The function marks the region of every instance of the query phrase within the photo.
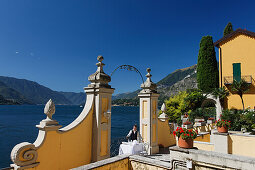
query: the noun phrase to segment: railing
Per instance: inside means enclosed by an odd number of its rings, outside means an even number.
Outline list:
[[[225,76],[224,79],[224,84],[227,85],[233,84],[234,77],[232,76]],[[241,79],[245,80],[246,82],[251,84],[252,82],[252,76],[250,75],[243,75],[245,76],[241,76]]]

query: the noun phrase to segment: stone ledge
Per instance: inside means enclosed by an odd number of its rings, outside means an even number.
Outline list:
[[[75,168],[71,169],[74,170],[87,170],[96,168],[109,164],[120,161],[121,160],[129,158],[129,155],[119,155],[114,157],[113,157],[99,161],[92,163],[82,166]]]
[[[215,145],[213,143],[207,142],[198,141],[194,141],[194,143],[197,143],[210,145]]]
[[[230,159],[234,161],[239,161],[249,163],[255,164],[255,158],[243,156],[236,155],[230,154],[221,153],[217,152],[210,151],[198,150],[189,149],[189,153],[193,154],[197,154],[201,155],[210,156],[227,159]]]
[[[223,133],[215,132],[212,134],[216,135],[220,135],[227,136],[230,134],[228,133]]]
[[[191,160],[193,163],[197,164],[204,163],[207,167],[216,166],[223,168],[227,168],[225,167],[236,169],[245,169],[249,170],[251,169],[255,169],[255,159],[251,157],[248,157],[236,155],[222,153],[210,151],[206,151],[193,149],[183,149],[175,147],[170,147],[170,152],[171,162],[175,161],[173,160],[178,160],[184,162],[187,160]],[[182,151],[184,150],[188,150],[186,152]]]
[[[170,169],[170,163],[155,159],[149,158],[144,156],[134,155],[130,155],[129,157],[130,161],[134,161],[150,165],[155,166],[162,168]]]
[[[171,146],[173,147],[169,147],[170,153],[171,155],[171,151],[183,152],[184,153],[189,154],[190,150],[198,150],[198,148],[194,147],[195,148],[187,149],[181,148],[177,146]]]
[[[229,131],[229,135],[241,136],[248,137],[255,137],[255,135],[253,135],[245,133],[237,133],[234,131]]]

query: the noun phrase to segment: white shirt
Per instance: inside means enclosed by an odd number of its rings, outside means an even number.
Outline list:
[[[133,129],[131,130],[130,130],[127,136],[128,139],[131,135],[132,134],[132,130],[134,133],[137,132],[137,141],[140,142],[141,142],[140,139],[142,139],[140,133],[138,131],[134,131]]]

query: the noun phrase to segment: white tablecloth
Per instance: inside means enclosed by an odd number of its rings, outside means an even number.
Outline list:
[[[128,142],[124,142],[120,145],[119,150],[119,155],[126,154],[140,154],[142,152],[144,147],[142,146],[144,146],[143,143]]]

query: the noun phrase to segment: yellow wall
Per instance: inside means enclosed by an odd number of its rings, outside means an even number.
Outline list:
[[[128,170],[130,169],[130,165],[129,165],[130,163],[128,158],[118,161],[108,164],[106,164],[106,165],[95,168],[92,169],[96,170]]]
[[[210,134],[207,134],[199,136],[195,139],[193,140],[197,141],[206,142],[210,142]]]
[[[104,156],[107,155],[108,151],[108,131],[106,130],[104,131],[103,129],[101,132],[101,143],[100,152],[100,156]]]
[[[233,76],[233,68],[232,63],[241,63],[241,74],[242,76],[247,75],[251,75],[253,79],[255,75],[255,68],[254,70],[255,60],[255,39],[247,36],[245,35],[239,35],[234,38],[223,44],[220,44],[219,53],[220,55],[220,47],[221,49],[222,58],[222,62],[221,62],[219,58],[220,64],[221,65],[222,64],[222,75],[223,87],[224,85],[224,77],[227,76]],[[233,108],[238,109],[242,109],[242,105],[240,97],[236,94],[231,93],[227,100],[226,99],[226,104],[225,106],[230,109]],[[248,93],[244,95],[244,99],[245,107],[246,108],[249,106],[254,109],[255,103],[255,89],[254,85],[255,85],[254,81],[252,81],[252,86],[249,92]],[[230,89],[229,84],[228,87],[229,91]],[[221,83],[221,78],[220,80],[220,85]],[[221,77],[221,72],[220,75]]]
[[[110,163],[99,167],[93,168],[93,170],[139,170],[143,169],[150,170],[163,170],[166,168],[163,168],[148,164],[139,162],[137,161],[131,160],[130,162],[129,158],[127,158],[122,160]]]
[[[86,118],[77,126],[73,129],[64,133],[56,131],[50,131],[46,132],[47,134],[43,143],[37,151],[38,153],[38,157],[37,162],[41,163],[37,166],[30,169],[33,170],[65,170],[81,166],[87,164],[91,162],[92,135],[92,120],[93,108],[88,114]]]
[[[205,143],[198,143],[194,142],[193,145],[195,147],[196,147],[201,150],[210,151],[214,151],[214,145],[207,143],[209,144]]]
[[[228,149],[230,154],[242,155],[243,156],[255,157],[255,137],[250,137],[238,135],[230,135],[228,141]]]
[[[153,165],[148,164],[135,161],[130,161],[131,165],[130,170],[165,170],[165,168],[158,167]]]
[[[158,144],[163,146],[166,147],[171,146],[176,144],[176,140],[174,136],[170,131],[169,124],[168,125],[168,120],[164,121],[165,122],[158,120]]]

